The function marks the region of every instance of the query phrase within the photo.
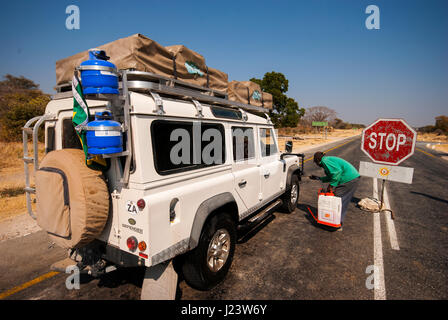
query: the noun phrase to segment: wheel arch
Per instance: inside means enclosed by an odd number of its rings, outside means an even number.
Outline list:
[[[237,223],[238,221],[238,208],[235,200],[233,196],[230,192],[226,192],[214,196],[202,202],[198,208],[194,219],[190,235],[188,249],[194,249],[198,244],[202,229],[206,221],[212,216],[221,212],[225,212],[230,214],[233,220]]]
[[[299,166],[295,164],[293,165],[291,165],[288,169],[286,180],[286,186],[285,190],[289,190],[291,187],[291,179],[293,175],[297,175],[300,182],[301,180],[301,170]]]

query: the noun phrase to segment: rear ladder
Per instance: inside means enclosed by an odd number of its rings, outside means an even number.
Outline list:
[[[30,184],[30,179],[29,164],[32,163],[34,168],[34,173],[39,169],[38,148],[38,130],[42,124],[46,121],[54,118],[54,115],[46,115],[38,116],[33,118],[28,121],[22,129],[23,137],[23,155],[25,178],[25,186],[24,190],[26,194],[26,199],[27,211],[30,216],[35,220],[37,219],[32,210],[31,201],[32,203],[31,195],[36,193],[35,188],[32,188]],[[28,141],[29,135],[32,135],[33,153],[33,157],[30,157],[28,150]]]

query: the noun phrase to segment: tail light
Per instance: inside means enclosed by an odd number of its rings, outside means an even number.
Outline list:
[[[138,244],[138,240],[133,236],[127,239],[127,245],[129,250],[133,252],[137,249]]]

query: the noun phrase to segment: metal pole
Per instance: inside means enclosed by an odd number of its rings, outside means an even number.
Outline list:
[[[382,184],[381,195],[381,199],[380,212],[383,208],[384,200],[384,193],[385,181],[387,180],[383,179],[382,180]]]

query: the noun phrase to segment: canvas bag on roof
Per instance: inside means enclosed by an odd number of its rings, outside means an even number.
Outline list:
[[[249,81],[234,81],[229,82],[227,91],[229,100],[237,101],[243,103],[261,107],[263,106],[262,97],[262,91],[260,86],[256,83]]]
[[[165,47],[172,55],[175,60],[175,69],[174,74],[177,79],[200,86],[207,87],[207,70],[205,60],[203,56],[196,52],[182,45],[173,45]]]
[[[273,98],[272,94],[266,92],[262,92],[262,103],[263,107],[269,109],[273,109]]]
[[[226,93],[228,88],[228,77],[227,73],[221,71],[210,67],[207,68],[208,72],[208,87],[211,89],[219,91]]]
[[[160,44],[140,34],[135,34],[128,37],[116,40],[100,46],[98,48],[106,51],[106,54],[111,58],[110,61],[116,65],[118,69],[135,69],[141,71],[149,72],[168,77],[173,77],[173,61],[172,54]],[[84,51],[56,62],[56,84],[59,85],[72,81],[74,69],[81,64],[81,62],[88,60],[88,51]]]

